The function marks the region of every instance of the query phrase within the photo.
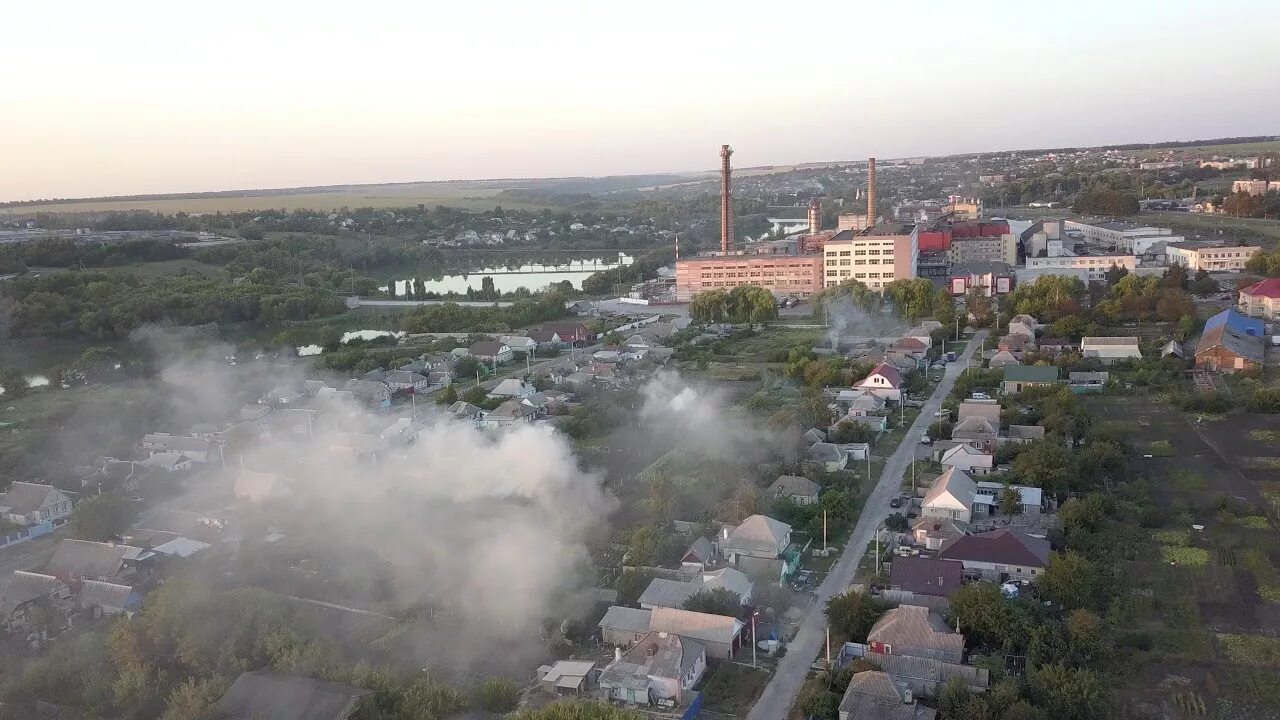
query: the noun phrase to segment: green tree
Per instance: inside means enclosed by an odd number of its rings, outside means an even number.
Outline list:
[[[632,566],[650,566],[657,562],[659,548],[661,543],[657,533],[652,527],[642,526],[634,529],[630,534],[627,546],[626,562]]]
[[[643,720],[644,716],[637,712],[611,706],[601,702],[578,700],[569,701],[561,700],[547,705],[535,710],[523,710],[510,716],[510,720]]]
[[[458,401],[459,396],[455,387],[451,384],[447,386],[439,393],[437,403],[448,406],[452,405]]]
[[[490,713],[501,714],[514,710],[518,704],[520,697],[520,688],[513,682],[505,678],[491,678],[478,685],[474,692],[474,702],[475,706]]]
[[[605,346],[620,346],[625,342],[625,338],[619,333],[615,331],[611,331],[605,335],[602,341]]]
[[[1086,669],[1069,669],[1060,665],[1045,665],[1030,671],[1028,675],[1030,693],[1033,701],[1039,706],[1054,709],[1054,717],[1063,720],[1095,720],[1111,716],[1108,693],[1103,683],[1093,671]]]
[[[958,677],[952,677],[939,689],[937,697],[938,709],[949,717],[958,716],[960,711],[970,700],[970,693],[964,681]]]
[[[3,396],[7,399],[13,399],[25,397],[29,393],[30,389],[29,383],[23,373],[13,368],[6,368],[0,372],[0,388],[3,388]]]
[[[1047,568],[1041,575],[1038,583],[1042,596],[1067,609],[1083,608],[1088,609],[1098,609],[1098,604],[1107,602],[1109,596],[1106,592],[1102,572],[1096,564],[1081,554],[1071,550],[1064,552],[1055,552],[1051,554]]]
[[[830,441],[838,444],[853,443],[861,443],[870,442],[873,438],[872,432],[865,425],[847,420],[842,420],[832,429]]]
[[[86,540],[104,541],[116,538],[130,526],[136,514],[135,505],[122,495],[115,493],[105,493],[93,497],[76,505],[70,519],[72,531],[76,538]]]
[[[1049,437],[1031,444],[1014,459],[1012,469],[1021,484],[1040,488],[1046,492],[1059,498],[1065,498],[1070,489],[1070,482],[1073,472],[1073,463],[1071,457],[1059,439]]]
[[[488,401],[488,394],[481,386],[477,385],[470,388],[462,394],[462,400],[477,406],[482,406]]]
[[[827,602],[826,613],[829,624],[833,630],[855,642],[865,642],[868,634],[874,625],[888,608],[887,604],[864,593],[849,591],[833,597]]]
[[[724,616],[735,617],[741,612],[741,596],[737,593],[722,587],[718,587],[708,590],[700,590],[686,599],[682,606],[686,610]]]
[[[215,707],[217,702],[226,691],[225,684],[215,679],[208,678],[204,679],[189,678],[172,690],[166,701],[165,712],[160,720],[214,720],[220,716]]]
[[[618,604],[624,606],[633,606],[655,576],[650,572],[634,570],[625,570],[619,576],[614,586],[618,596]]]
[[[815,718],[821,720],[836,720],[839,713],[839,706],[842,698],[840,694],[823,689],[813,689],[801,702],[801,709],[807,718]]]
[[[1009,515],[1014,515],[1022,513],[1022,505],[1020,492],[1007,484],[1002,490],[998,498],[998,505],[1000,512]]]
[[[888,529],[895,532],[906,532],[909,526],[909,522],[905,515],[900,512],[894,512],[885,519],[884,525]]]
[[[979,643],[993,648],[1002,649],[1007,645],[1015,646],[1024,641],[1022,623],[996,584],[987,582],[976,582],[959,587],[952,596],[948,625],[952,627],[959,625],[962,633]]]

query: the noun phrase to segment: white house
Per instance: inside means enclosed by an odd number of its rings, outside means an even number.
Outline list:
[[[956,520],[967,523],[971,521],[972,505],[977,486],[967,473],[953,466],[948,468],[943,474],[936,479],[922,502],[922,516]]]
[[[142,449],[148,453],[169,452],[180,452],[195,462],[208,462],[210,451],[213,451],[212,443],[207,439],[202,437],[174,435],[166,433],[154,433],[145,435],[141,444]]]
[[[999,508],[999,499],[1006,486],[1000,483],[994,482],[978,481],[976,485],[973,507],[973,512],[977,514],[996,515]],[[1020,499],[1021,513],[1025,515],[1040,515],[1043,508],[1043,491],[1039,488],[1016,485],[1009,486],[1018,493]]]
[[[188,470],[192,467],[192,460],[182,453],[172,452],[163,452],[153,454],[148,458],[138,463],[139,466],[171,473]]]
[[[484,361],[501,364],[512,361],[513,355],[512,349],[504,343],[495,341],[481,341],[472,344],[468,349],[468,353],[472,356]]]
[[[536,388],[532,385],[520,379],[513,378],[509,378],[501,381],[493,390],[489,392],[489,396],[496,397],[524,398],[532,395],[536,392]]]
[[[501,336],[501,342],[508,346],[514,352],[521,352],[531,354],[535,353],[538,343],[533,339],[526,336]]]
[[[0,516],[12,523],[24,526],[34,525],[48,521],[59,521],[71,514],[72,504],[70,497],[51,485],[15,481],[11,483],[6,492],[0,495]]]
[[[899,400],[901,396],[902,378],[901,373],[889,363],[881,362],[863,379],[854,384],[854,388],[869,391],[887,400]]]
[[[1138,359],[1142,358],[1137,337],[1083,337],[1081,341],[1081,353],[1084,358],[1097,358],[1104,363],[1108,363],[1123,359]]]
[[[960,444],[945,451],[939,461],[942,465],[959,469],[971,475],[983,475],[991,473],[994,469],[994,456],[983,452],[967,444]]]

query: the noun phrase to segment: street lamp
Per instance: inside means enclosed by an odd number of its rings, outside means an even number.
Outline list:
[[[756,619],[759,614],[759,609],[753,609],[751,620],[752,638],[752,666],[756,667],[757,665]]]

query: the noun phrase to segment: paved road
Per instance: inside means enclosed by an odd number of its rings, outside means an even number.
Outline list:
[[[826,627],[825,606],[829,598],[846,590],[853,582],[858,563],[864,555],[876,529],[890,512],[889,501],[900,492],[901,483],[917,450],[918,443],[962,372],[966,361],[980,345],[986,334],[985,329],[974,336],[956,362],[949,364],[943,378],[893,454],[887,461],[879,481],[867,501],[852,534],[840,558],[817,591],[816,596],[795,637],[789,644],[772,680],[749,714],[747,720],[784,720],[807,677],[810,666],[823,648]]]

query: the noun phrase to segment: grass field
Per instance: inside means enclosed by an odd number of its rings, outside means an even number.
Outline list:
[[[1206,145],[1175,148],[1170,148],[1139,150],[1133,153],[1138,156],[1145,158],[1159,158],[1168,155],[1176,156],[1187,155],[1214,154],[1239,157],[1271,152],[1280,152],[1280,141],[1267,141],[1261,142],[1221,145]]]
[[[364,207],[404,207],[422,204],[430,206],[443,205],[473,210],[489,209],[500,203],[505,208],[541,210],[548,204],[506,199],[499,201],[494,197],[505,188],[473,183],[414,183],[410,184],[360,187],[346,187],[327,192],[314,191],[289,194],[258,194],[251,191],[239,196],[193,197],[160,197],[152,199],[127,199],[74,202],[57,202],[0,209],[0,214],[29,214],[33,212],[81,213],[111,211],[148,210],[170,214],[181,211],[194,214],[275,209],[310,209],[317,210]]]

